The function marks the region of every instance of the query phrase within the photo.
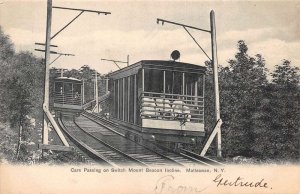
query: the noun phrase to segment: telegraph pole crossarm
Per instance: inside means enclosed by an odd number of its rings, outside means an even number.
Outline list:
[[[61,53],[57,53],[59,56],[54,59],[49,65],[51,65],[52,64],[62,56],[76,56],[73,54],[69,54]]]
[[[46,50],[39,49],[35,49],[35,51],[44,52],[46,52]],[[58,54],[58,53],[54,51],[50,51],[50,54]]]
[[[211,31],[203,29],[196,27],[191,26],[179,23],[166,20],[158,18],[157,19],[157,23],[158,25],[160,21],[161,22],[163,26],[164,23],[169,23],[171,24],[180,26],[193,29],[198,30],[205,32],[211,33]]]
[[[129,56],[127,56],[127,61],[125,62],[126,61],[122,61],[107,59],[100,59],[103,61],[108,61],[112,62],[120,69],[122,68],[116,63],[123,63],[127,64],[128,67],[129,63]]]
[[[62,56],[76,56],[73,54],[61,53],[53,51],[50,51],[50,54],[56,54],[60,55],[56,58],[50,63],[48,64],[50,65],[60,58]],[[39,49],[35,49],[35,51],[44,52],[46,52],[46,50]]]
[[[40,43],[36,42],[35,45],[39,45],[44,46],[46,45],[44,43]],[[52,45],[51,43],[50,47],[59,47],[56,45]]]
[[[75,17],[61,29],[57,32],[51,37],[51,41],[54,38],[61,32],[66,28],[72,23],[80,16],[85,12],[96,13],[99,15],[102,14],[106,15],[111,14],[111,12],[107,12],[94,10],[81,9],[71,8],[63,7],[53,6],[52,8],[58,9],[71,10],[76,11],[80,11],[80,13]]]
[[[78,11],[93,12],[92,13],[102,14],[106,15],[111,14],[111,12],[99,11],[95,10],[81,9],[75,8],[61,7],[57,6],[53,6],[52,8],[59,9],[71,10]]]

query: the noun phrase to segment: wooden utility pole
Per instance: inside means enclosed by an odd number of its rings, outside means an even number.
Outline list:
[[[105,94],[109,93],[108,92],[108,83],[109,79],[107,78],[105,78],[105,83],[106,85],[105,90]]]
[[[218,157],[222,157],[221,146],[221,129],[222,121],[220,117],[220,110],[219,93],[218,72],[217,50],[216,34],[215,15],[213,9],[210,13],[210,30],[204,29],[175,22],[157,18],[157,21],[158,25],[161,21],[161,24],[168,23],[174,25],[181,26],[188,34],[201,50],[212,63],[213,67],[214,88],[215,98],[215,126],[210,133],[201,151],[200,155],[203,156],[205,155],[213,140],[216,136],[217,148],[217,155]],[[208,33],[212,34],[211,35],[212,59],[209,56],[201,46],[196,40],[195,38],[188,29],[192,29]]]
[[[82,104],[85,104],[85,88],[84,90],[85,86],[85,81],[83,77],[82,82],[83,82],[82,87]]]
[[[50,58],[50,51],[51,33],[52,7],[52,0],[48,0],[47,3],[47,21],[46,34],[45,53],[45,71],[44,96],[44,102],[43,106],[49,108],[49,76],[50,72],[49,68]],[[44,112],[43,125],[43,144],[48,144],[48,126],[47,117],[45,113]]]
[[[217,123],[220,119],[220,110],[219,91],[218,72],[217,53],[216,31],[215,19],[215,15],[213,9],[210,13],[210,17],[211,35],[211,40],[212,54],[213,74],[214,83],[215,103],[215,122]],[[217,151],[217,157],[222,157],[221,146],[221,128],[219,128],[219,130],[216,135]]]
[[[129,55],[127,55],[127,66],[129,66]]]
[[[69,145],[62,132],[49,110],[49,91],[50,63],[50,54],[60,54],[52,63],[62,55],[71,56],[75,56],[72,54],[67,54],[50,51],[50,46],[56,47],[58,46],[50,44],[51,40],[55,37],[65,29],[81,15],[85,12],[96,13],[99,15],[102,14],[107,15],[112,13],[107,12],[92,10],[80,9],[61,7],[52,7],[52,0],[47,0],[47,18],[46,35],[45,50],[37,49],[34,50],[45,52],[45,74],[44,93],[44,97],[43,108],[44,112],[43,119],[43,143],[38,146],[42,149],[44,149],[69,150]],[[81,12],[61,29],[51,37],[52,10],[52,8],[68,10],[78,11]],[[59,146],[49,145],[48,138],[48,121],[49,121],[64,145],[65,146]],[[42,43],[35,43],[38,45],[45,45]]]
[[[49,110],[49,92],[50,62],[50,58],[51,50],[50,52],[51,33],[52,13],[52,0],[47,0],[47,21],[46,32],[45,53],[45,73],[44,94],[44,99],[43,108],[44,112],[43,119],[43,145],[39,146],[43,148],[41,149],[47,149],[50,147],[47,147],[49,143],[48,138],[49,140],[48,120],[51,124],[64,144],[64,146],[69,147],[69,145],[63,134]]]
[[[99,113],[99,105],[98,102],[99,104],[98,93],[98,83],[97,76],[97,72],[95,69],[95,91],[96,105],[95,112],[98,113]]]

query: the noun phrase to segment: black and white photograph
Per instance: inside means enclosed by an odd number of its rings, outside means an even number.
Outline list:
[[[188,193],[299,193],[300,165],[300,41],[299,1],[201,1],[141,0],[137,1],[57,0],[0,0],[0,193],[40,193]]]

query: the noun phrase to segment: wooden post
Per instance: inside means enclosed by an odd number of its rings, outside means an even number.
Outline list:
[[[86,103],[85,102],[85,88],[84,87],[85,83],[83,78],[82,91],[82,104]]]
[[[217,123],[220,119],[220,111],[219,92],[218,73],[217,54],[217,49],[216,34],[215,15],[213,9],[210,13],[210,17],[211,35],[212,55],[213,72],[214,82],[215,102],[215,120]],[[220,128],[217,133],[217,157],[222,157],[221,146],[221,128]]]
[[[125,121],[125,84],[126,80],[124,76],[122,83],[122,89],[123,87],[122,92],[123,90],[122,99],[122,113],[123,111],[122,116],[122,120]]]
[[[163,92],[165,95],[166,91],[166,71],[163,71]]]
[[[145,90],[145,79],[144,81],[145,77],[145,70],[146,69],[142,68],[142,92],[146,91]]]
[[[198,105],[198,79],[195,83],[195,92],[194,90],[195,94],[195,105]]]
[[[108,89],[108,80],[110,79],[106,78],[105,80],[106,84],[106,88],[105,93],[107,94],[109,90]]]
[[[97,71],[95,71],[95,93],[96,103],[96,107],[95,112],[98,113],[99,113],[99,102],[98,99],[99,101],[98,96],[98,86],[97,75]]]
[[[117,102],[118,102],[117,105],[118,114],[116,115],[118,115],[117,118],[120,119],[120,79],[117,80],[118,93]]]
[[[113,91],[112,89],[113,93],[113,106],[114,104],[113,109],[113,115],[116,119],[117,116],[116,111],[117,102],[116,104],[116,80],[112,80],[113,84]]]
[[[45,53],[45,69],[44,96],[44,105],[42,106],[49,108],[49,77],[50,69],[49,71],[50,57],[50,50],[51,34],[51,30],[52,10],[52,0],[48,0],[47,3],[47,19],[46,34]],[[48,144],[48,126],[47,117],[45,113],[44,112],[43,125],[43,144]]]
[[[137,84],[136,86],[137,82],[137,79],[136,81],[137,77],[136,75],[138,74],[134,74],[134,124],[136,124],[136,115],[137,117],[136,111],[137,103],[136,105],[137,102],[136,97],[137,99],[137,94],[136,96],[137,92]]]
[[[127,86],[128,91],[127,104],[127,120],[129,123],[130,119],[130,110],[129,112],[130,108],[130,95],[131,91],[130,88],[131,80],[131,76],[129,76],[127,77],[128,81],[128,88]]]
[[[129,66],[129,55],[127,55],[127,66]]]
[[[93,92],[94,96],[94,100],[96,100],[95,97],[96,94],[95,93],[96,83],[94,79],[93,90],[94,94]]]
[[[183,71],[182,78],[183,78],[182,81],[182,95],[185,95],[185,74]]]

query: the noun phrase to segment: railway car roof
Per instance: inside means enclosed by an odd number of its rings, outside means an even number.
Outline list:
[[[70,77],[58,77],[54,79],[56,80],[55,81],[70,82],[77,82],[77,83],[82,81],[76,78]]]
[[[156,69],[163,70],[178,71],[196,73],[203,73],[206,71],[206,67],[194,64],[187,63],[174,61],[156,60],[143,60],[123,68],[108,74],[108,77],[124,77],[135,74],[137,73],[139,69],[143,67]]]

